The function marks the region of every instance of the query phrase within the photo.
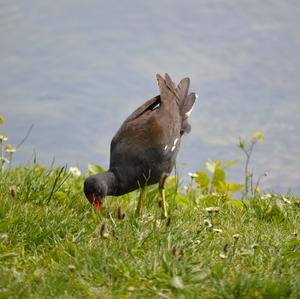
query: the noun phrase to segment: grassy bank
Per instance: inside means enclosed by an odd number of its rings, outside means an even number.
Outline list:
[[[73,177],[65,170],[60,168],[50,170],[38,165],[17,168],[3,174],[0,186],[0,298],[7,298],[184,298],[300,298],[300,215],[299,198],[275,195],[257,196],[244,202],[232,201],[219,194],[201,196],[199,190],[192,187],[176,196],[176,183],[170,178],[167,185],[167,201],[171,219],[161,221],[156,187],[148,188],[147,201],[141,218],[137,220],[134,214],[138,191],[119,198],[107,198],[104,212],[97,215],[84,197],[82,190],[83,176]]]

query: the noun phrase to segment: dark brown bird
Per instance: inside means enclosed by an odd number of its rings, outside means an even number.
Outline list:
[[[190,78],[185,78],[176,86],[167,73],[164,78],[157,74],[156,79],[157,77],[160,93],[161,94],[147,101],[130,115],[123,123],[111,142],[110,155],[110,163],[109,170],[103,173],[91,176],[85,180],[84,187],[84,192],[90,203],[95,205],[98,211],[101,207],[105,196],[110,195],[118,196],[142,187],[165,181],[164,174],[168,174],[172,171],[180,145],[182,134],[189,133],[191,128],[187,120],[192,110],[196,97],[196,93],[189,93]],[[160,185],[162,207],[164,216],[166,216],[165,202],[163,188],[163,182]],[[137,213],[139,213],[142,195],[137,208]]]

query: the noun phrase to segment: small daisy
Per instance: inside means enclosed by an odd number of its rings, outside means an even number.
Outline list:
[[[12,145],[11,144],[7,144],[5,148],[5,151],[8,153],[12,154],[16,152],[16,149],[12,147]]]
[[[282,199],[285,203],[289,204],[293,204],[292,203],[290,200],[283,196]]]
[[[269,193],[264,194],[261,198],[261,199],[265,200],[268,199],[269,199],[273,196]]]
[[[210,227],[212,227],[212,224],[210,220],[209,219],[205,219],[203,222],[205,226]]]
[[[0,157],[0,162],[5,163],[10,163],[10,162],[7,158],[3,157]]]
[[[8,234],[6,233],[0,233],[0,240],[3,240],[4,241],[8,239]]]
[[[209,213],[218,213],[219,211],[219,207],[208,207],[204,209]]]
[[[77,177],[81,175],[81,171],[76,167],[71,167],[70,166],[69,171],[73,176]]]
[[[218,234],[221,234],[223,232],[222,229],[214,228],[213,231]]]
[[[5,141],[9,140],[8,139],[5,135],[1,135],[0,133],[0,142]]]
[[[219,256],[221,259],[226,259],[227,257],[224,253],[220,253]]]
[[[240,235],[238,234],[234,234],[233,237],[236,241],[237,240],[240,238]]]
[[[253,243],[251,246],[252,249],[256,249],[259,245],[257,243]]]
[[[188,175],[192,178],[197,178],[199,175],[196,173],[188,172]]]

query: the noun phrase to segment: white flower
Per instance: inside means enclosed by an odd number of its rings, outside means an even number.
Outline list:
[[[256,249],[259,245],[260,244],[255,243],[254,242],[251,246],[252,249]]]
[[[8,234],[6,233],[0,233],[0,240],[7,240],[8,238]]]
[[[212,227],[212,224],[210,220],[209,219],[205,219],[203,222],[205,226],[210,227]]]
[[[0,135],[0,141],[6,141],[9,139],[4,135]]]
[[[240,235],[238,234],[234,234],[233,237],[236,241],[237,240],[240,238]]]
[[[214,228],[213,231],[218,234],[222,233],[222,229]]]
[[[5,150],[7,153],[11,153],[11,154],[16,152],[16,149],[12,147],[12,145],[11,144],[7,144],[5,148]]]
[[[3,163],[10,163],[10,162],[7,158],[3,157],[0,157],[0,161]]]
[[[69,171],[73,176],[77,177],[81,175],[81,171],[76,167],[71,167],[70,166]]]
[[[6,152],[9,153],[15,153],[16,151],[16,149],[12,149],[14,148],[10,149],[6,149]]]
[[[282,199],[285,203],[289,204],[293,204],[292,203],[290,200],[283,196]]]
[[[224,253],[220,253],[219,256],[221,259],[226,259],[227,257]]]
[[[196,173],[188,172],[188,175],[192,178],[197,178],[199,175]]]
[[[218,213],[219,211],[219,207],[208,207],[204,209],[209,213]]]
[[[109,236],[110,235],[106,232],[104,232],[102,236],[104,238],[108,238]]]
[[[265,200],[268,199],[269,199],[273,196],[269,193],[264,194],[261,198],[261,199]]]

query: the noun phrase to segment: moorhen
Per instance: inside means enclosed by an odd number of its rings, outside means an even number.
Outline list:
[[[99,174],[88,177],[84,183],[84,192],[90,203],[96,206],[97,211],[101,209],[104,198],[108,195],[118,196],[140,188],[160,182],[159,186],[161,201],[162,212],[163,216],[167,217],[163,186],[167,175],[172,171],[179,148],[182,135],[190,132],[191,127],[187,120],[193,108],[194,102],[197,97],[195,93],[189,93],[190,78],[183,78],[177,87],[167,73],[164,78],[158,74],[156,76],[161,94],[147,101],[132,113],[124,122],[111,141],[110,154],[110,163],[109,170]],[[142,196],[140,196],[137,209],[138,214],[141,207]]]

